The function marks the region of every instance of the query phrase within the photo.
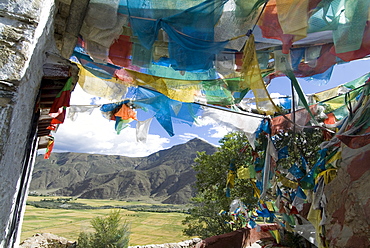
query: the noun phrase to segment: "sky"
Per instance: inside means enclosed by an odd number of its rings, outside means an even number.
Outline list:
[[[56,133],[52,133],[55,141],[53,152],[69,152],[118,155],[133,157],[143,157],[154,153],[160,150],[167,149],[175,145],[184,143],[196,137],[206,141],[217,146],[220,139],[231,130],[219,125],[210,119],[202,119],[190,126],[186,124],[173,124],[175,135],[171,138],[155,119],[153,118],[149,131],[146,143],[140,143],[136,141],[136,121],[133,122],[118,135],[114,128],[115,122],[104,119],[98,107],[90,114],[85,113],[78,115],[76,121],[66,118],[64,123],[60,125]],[[315,81],[299,80],[304,93],[311,94],[335,87],[353,80],[362,76],[370,71],[370,59],[364,59],[335,66],[333,72],[331,79],[325,84],[319,83]],[[88,105],[92,103],[101,104],[109,103],[109,101],[86,93],[77,85],[71,96],[71,105]],[[291,95],[289,78],[284,77],[273,79],[268,89],[269,93],[278,93],[282,95]],[[142,121],[152,116],[142,111],[138,110],[137,117]],[[45,153],[44,149],[38,153]]]

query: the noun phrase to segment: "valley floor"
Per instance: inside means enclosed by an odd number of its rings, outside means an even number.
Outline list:
[[[51,233],[68,239],[72,241],[77,240],[79,233],[83,231],[91,231],[90,221],[95,217],[108,215],[114,208],[98,209],[56,209],[38,208],[27,204],[22,228],[21,241],[22,241],[38,233]],[[175,212],[166,213],[138,211],[133,211],[121,209],[123,219],[129,223],[131,228],[130,245],[139,245],[154,244],[173,243],[189,239],[189,237],[183,235],[182,232],[183,227],[181,222],[187,214]],[[109,200],[98,200],[78,199],[77,202],[84,203],[92,207],[103,206],[120,206],[124,204],[129,205],[143,205],[143,202],[128,202]],[[46,197],[38,197],[30,196],[27,201],[39,201]],[[151,206],[151,204],[146,205]]]

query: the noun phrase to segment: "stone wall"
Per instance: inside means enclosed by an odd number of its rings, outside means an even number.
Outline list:
[[[336,178],[325,187],[325,194],[328,199],[326,214],[327,218],[325,226],[327,230],[326,237],[329,241],[329,247],[338,247],[355,248],[370,247],[370,199],[369,195],[370,185],[370,144],[358,149],[352,149],[342,144],[342,160]]]
[[[37,234],[25,240],[20,246],[20,248],[32,248],[36,247],[41,248],[76,248],[77,243],[72,241],[68,241],[68,239],[52,234],[48,233],[43,233],[41,234]],[[129,246],[129,248],[191,248],[202,240],[198,238],[193,239],[184,241],[177,243],[156,244],[140,246]]]
[[[36,248],[34,247],[41,248],[76,248],[76,242],[69,241],[68,239],[49,233],[38,233],[33,236],[29,238],[22,242],[22,243],[19,248]]]
[[[0,210],[0,247],[17,247],[27,192],[32,162],[28,162],[30,156],[33,139],[32,134],[33,125],[32,121],[35,114],[35,104],[39,89],[43,72],[42,66],[45,60],[45,54],[48,44],[52,44],[53,34],[53,24],[54,0],[13,1],[6,0],[0,2],[0,122]]]
[[[157,244],[153,244],[141,246],[129,246],[129,248],[190,248],[194,247],[197,243],[201,242],[201,239],[199,238],[195,238],[193,239],[184,241],[177,243],[173,243]]]

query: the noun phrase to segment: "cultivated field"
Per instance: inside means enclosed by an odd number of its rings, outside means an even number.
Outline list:
[[[109,214],[113,208],[93,209],[54,209],[40,208],[29,205],[27,205],[22,228],[21,241],[37,233],[52,233],[69,239],[72,241],[76,240],[81,231],[92,231],[90,224],[90,220],[95,217]],[[131,228],[130,245],[137,245],[156,244],[180,242],[191,238],[182,235],[182,227],[181,222],[187,214],[176,212],[168,212],[162,213],[145,211],[146,207],[138,211],[133,211],[125,209],[120,209],[123,219],[130,224]],[[115,207],[120,206],[126,206],[129,208],[133,206],[148,206],[149,210],[153,205],[140,202],[130,202],[110,200],[100,200],[78,199],[74,202],[85,204],[91,207],[96,207],[111,206]],[[29,196],[27,201],[40,201],[46,197]],[[171,208],[171,204],[164,207]],[[47,197],[49,200],[53,197]]]

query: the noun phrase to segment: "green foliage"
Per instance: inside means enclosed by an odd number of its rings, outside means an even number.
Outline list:
[[[219,214],[220,212],[229,210],[229,206],[233,199],[238,198],[249,207],[253,207],[257,203],[257,199],[253,197],[253,189],[249,180],[236,178],[234,187],[230,189],[230,197],[226,197],[226,188],[227,176],[231,162],[238,168],[251,166],[253,163],[252,150],[244,133],[238,132],[234,133],[230,133],[220,140],[221,145],[217,152],[209,156],[203,152],[199,152],[195,162],[194,170],[197,171],[197,180],[195,186],[198,194],[192,200],[194,207],[189,210],[190,215],[185,218],[183,224],[187,226],[184,230],[184,234],[188,236],[198,236],[204,238],[229,232],[241,227],[242,223],[228,224],[228,222],[232,220],[230,215],[226,214]]]
[[[62,202],[54,200],[44,200],[44,199],[40,201],[27,201],[27,205],[30,205],[38,208],[55,209],[99,209],[97,208],[95,208],[82,203],[76,202],[69,202],[71,201],[66,202]],[[98,208],[101,209],[103,208],[103,207]]]
[[[113,211],[106,217],[97,217],[91,220],[91,224],[95,231],[93,234],[81,232],[78,238],[78,247],[85,248],[127,248],[129,244],[129,226],[125,221],[122,225],[121,222],[120,211]]]
[[[120,206],[119,208],[137,212],[148,212],[167,213],[187,213],[187,210],[185,206],[181,205],[176,205],[172,204],[168,205],[169,204],[163,205],[165,204],[160,205],[156,204],[151,204],[153,205],[134,205]]]
[[[76,203],[77,199],[70,199],[74,201],[72,202],[69,200],[61,200],[61,198],[56,199],[43,199],[40,201],[27,201],[26,205],[30,205],[38,208],[55,209],[124,209],[137,212],[146,212],[169,213],[187,213],[187,209],[182,205],[166,204],[158,205],[160,204],[130,205],[115,206],[109,205],[95,206],[91,206],[83,203],[77,202]]]
[[[288,169],[294,164],[301,165],[301,155],[306,161],[310,170],[314,164],[315,164],[318,158],[319,153],[318,152],[320,148],[320,144],[324,141],[323,138],[322,130],[316,129],[306,129],[302,132],[295,132],[295,133],[291,130],[287,132],[283,133],[279,133],[275,135],[275,146],[277,150],[287,146],[289,155],[287,158],[280,159],[277,164],[281,168]]]

